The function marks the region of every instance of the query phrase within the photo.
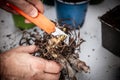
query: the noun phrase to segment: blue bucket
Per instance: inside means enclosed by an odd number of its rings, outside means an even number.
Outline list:
[[[75,28],[78,28],[78,26],[82,27],[83,23],[84,23],[87,10],[89,1],[87,0],[75,3],[65,2],[64,2],[61,0],[55,0],[55,4],[56,10],[57,19],[60,23],[61,24],[67,24]]]

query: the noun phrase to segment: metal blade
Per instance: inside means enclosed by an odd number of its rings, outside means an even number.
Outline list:
[[[66,37],[67,38],[63,41],[67,44],[68,44],[69,38],[69,36],[61,30],[59,28],[55,27],[56,31],[55,29],[55,32],[52,33],[52,35],[57,36],[61,35],[65,35]]]

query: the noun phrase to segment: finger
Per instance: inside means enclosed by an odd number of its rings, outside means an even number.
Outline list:
[[[42,72],[46,73],[50,73],[55,74],[60,73],[61,69],[62,71],[62,66],[56,62],[54,61],[50,61],[49,59],[49,61],[42,58],[40,58],[32,56],[34,59],[34,60],[38,60],[36,62],[39,64],[37,65],[33,65],[33,67],[34,67],[38,70],[36,71],[42,70]]]
[[[25,23],[32,23],[27,19],[25,19]]]
[[[44,13],[44,7],[41,1],[39,0],[26,0],[35,6],[41,13]]]
[[[33,75],[31,78],[31,80],[59,80],[60,76],[60,73],[56,74],[44,73],[39,72],[34,74]]]
[[[49,73],[59,73],[61,71],[62,67],[61,65],[53,61],[46,61],[45,66],[44,72]]]
[[[17,48],[15,48],[15,51],[20,52],[28,53],[32,53],[36,51],[37,51],[38,48],[36,47],[38,46],[32,45],[28,46],[21,46]]]
[[[32,17],[36,17],[38,15],[38,11],[33,5],[29,3],[25,0],[8,0],[9,2],[13,4],[19,8],[27,14]]]
[[[6,6],[4,6],[0,7],[8,12],[10,12],[14,14],[19,14],[17,12],[10,8]]]
[[[0,4],[0,8],[1,8],[9,12],[16,14],[19,14],[11,8],[8,7],[6,1],[1,1]]]
[[[45,73],[44,80],[59,80],[60,76],[60,73],[56,74]]]

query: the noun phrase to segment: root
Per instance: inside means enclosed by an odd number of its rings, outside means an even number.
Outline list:
[[[61,72],[60,80],[67,80],[65,79],[73,80],[77,80],[75,76],[76,73],[81,71],[88,72],[89,70],[89,68],[83,61],[79,60],[79,54],[78,54],[80,51],[80,46],[83,41],[84,43],[84,40],[80,38],[80,32],[77,33],[77,32],[72,29],[71,29],[66,26],[62,27],[58,27],[69,35],[69,42],[67,45],[64,40],[65,40],[66,37],[63,35],[53,36],[48,34],[44,32],[41,35],[36,29],[32,32],[26,32],[26,31],[24,32],[19,44],[22,45],[30,45],[34,44],[38,46],[39,47],[38,51],[35,52],[34,55],[35,56],[41,57],[48,60],[52,60],[57,62],[61,64],[63,66],[63,70]]]

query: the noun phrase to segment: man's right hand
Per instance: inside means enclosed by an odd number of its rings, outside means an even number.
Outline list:
[[[49,61],[42,58],[36,57],[29,54],[32,53],[37,49],[35,45],[30,45],[32,46],[21,46],[10,50],[1,54],[0,55],[0,79],[3,80],[59,80],[60,74],[61,69],[62,69],[61,65],[53,61]]]
[[[42,2],[39,0],[0,0],[0,8],[2,8],[10,12],[15,13],[16,13],[16,12],[7,6],[6,7],[6,3],[10,3],[16,6],[22,10],[27,14],[32,17],[36,17],[38,15],[38,11],[42,13],[44,12],[44,8]]]

